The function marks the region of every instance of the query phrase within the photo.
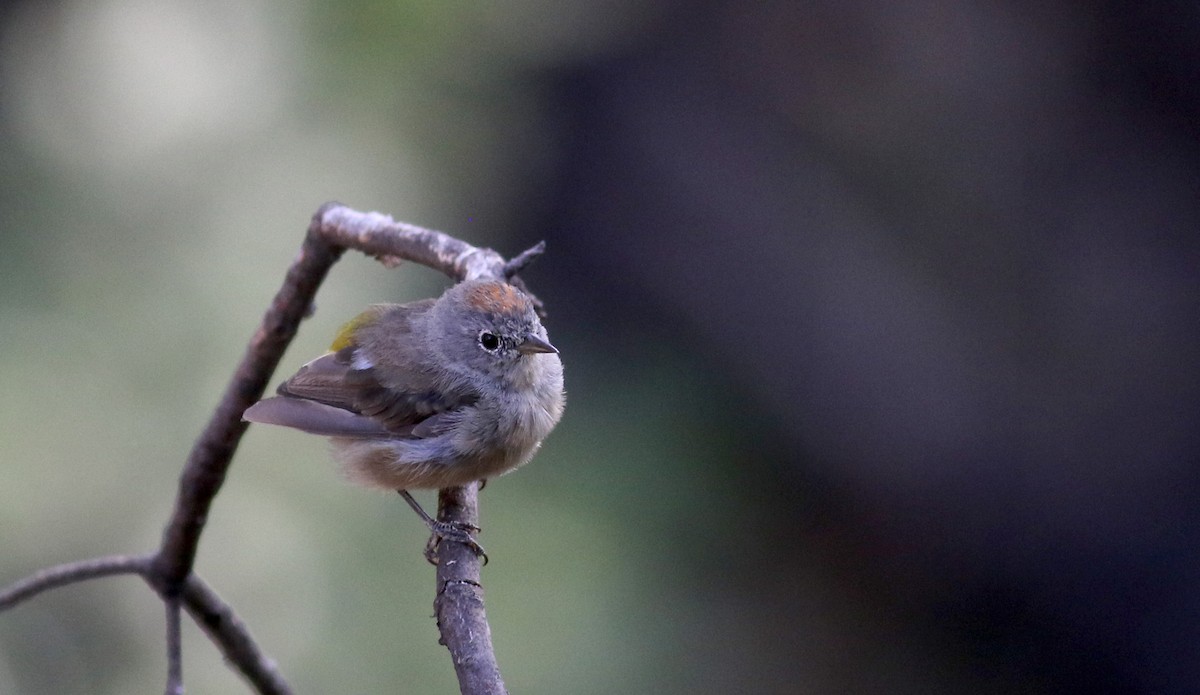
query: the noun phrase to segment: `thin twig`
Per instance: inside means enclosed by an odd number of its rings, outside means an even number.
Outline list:
[[[544,304],[539,297],[530,291],[518,274],[528,267],[545,252],[546,245],[545,241],[539,241],[538,243],[522,252],[505,264],[501,272],[504,279],[520,289],[530,298],[539,317],[545,320],[548,316]]]
[[[166,617],[166,637],[168,670],[165,691],[165,695],[183,695],[184,691],[182,669],[182,642],[180,606],[178,598],[172,596],[164,601]]]
[[[221,598],[194,573],[189,577],[181,597],[188,613],[221,650],[222,654],[230,663],[238,665],[238,669],[249,682],[263,695],[291,695],[292,691],[280,672],[276,662],[263,653],[242,621]]]
[[[152,557],[148,556],[115,555],[73,562],[43,569],[10,585],[0,592],[0,610],[4,610],[47,590],[72,583],[100,577],[124,574],[147,574]]]
[[[524,270],[545,252],[546,244],[543,240],[509,260],[505,265],[502,271],[504,279],[510,279]]]

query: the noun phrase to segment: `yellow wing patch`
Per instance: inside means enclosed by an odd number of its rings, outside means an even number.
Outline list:
[[[384,307],[379,306],[372,306],[344,324],[339,330],[330,347],[330,352],[336,352],[355,344],[354,335],[360,328],[374,321]]]

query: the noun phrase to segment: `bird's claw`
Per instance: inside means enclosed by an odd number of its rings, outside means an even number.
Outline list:
[[[437,551],[443,539],[463,544],[478,556],[482,558],[485,565],[488,561],[488,557],[482,546],[475,540],[473,534],[481,531],[479,527],[463,522],[447,522],[435,520],[428,524],[431,534],[424,551],[427,561],[436,566],[440,563]]]

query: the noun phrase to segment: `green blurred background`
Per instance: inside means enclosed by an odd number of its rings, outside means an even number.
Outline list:
[[[327,7],[268,2],[206,4],[107,2],[15,5],[5,22],[1,342],[13,360],[0,368],[0,529],[0,574],[6,582],[45,564],[106,553],[145,551],[157,544],[184,458],[293,256],[315,207],[330,198],[448,231],[468,241],[515,253],[541,238],[514,222],[558,153],[545,101],[521,73],[615,50],[648,19],[635,3],[613,6],[520,4],[480,9],[465,3],[351,3]],[[549,294],[552,334],[568,356],[571,407],[566,420],[525,475],[493,481],[484,497],[487,596],[499,657],[513,692],[629,692],[698,687],[700,658],[679,641],[707,622],[697,592],[719,600],[720,591],[686,584],[691,562],[727,548],[736,520],[694,519],[732,474],[694,475],[694,469],[735,452],[730,436],[703,428],[716,413],[692,411],[709,381],[659,345],[616,351],[592,344],[586,311],[562,312]],[[299,693],[452,692],[454,672],[432,622],[433,574],[421,555],[426,532],[399,499],[342,484],[320,439],[255,428],[247,436],[204,536],[198,570],[240,613]],[[155,691],[164,677],[162,611],[149,590],[127,577],[67,588],[23,606],[0,619],[0,693],[122,693]],[[341,322],[372,301],[403,301],[438,294],[446,280],[411,264],[391,273],[360,257],[348,257],[334,271],[282,368],[286,373],[323,350]],[[188,626],[184,674],[190,692],[238,692],[242,687],[198,631]],[[545,266],[572,262],[552,249]]]
[[[107,0],[0,3],[0,419],[0,584],[54,563],[157,546],[184,460],[321,203],[334,200],[440,230],[510,255],[545,237],[550,252],[524,277],[549,306],[549,333],[564,355],[569,401],[565,419],[527,469],[491,482],[482,496],[485,589],[496,648],[508,687],[517,693],[1188,692],[1200,686],[1200,548],[1198,394],[1200,16],[1185,3],[787,3],[592,1],[283,3]],[[198,571],[238,611],[299,693],[454,692],[454,673],[432,623],[433,572],[420,555],[427,534],[400,499],[344,485],[316,437],[252,427],[216,502],[200,550]],[[162,606],[138,580],[122,577],[59,589],[0,616],[0,693],[155,693],[165,679]],[[412,264],[393,271],[348,255],[328,279],[279,376],[321,353],[341,322],[369,303],[435,296],[447,280]],[[189,693],[245,690],[196,628],[186,626],[184,671]]]

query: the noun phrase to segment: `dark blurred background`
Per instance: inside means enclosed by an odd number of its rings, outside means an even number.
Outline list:
[[[568,415],[532,464],[483,492],[485,580],[497,651],[511,690],[526,693],[1188,693],[1200,690],[1200,426],[1200,4],[1177,2],[646,2],[642,0],[470,3],[101,0],[0,4],[0,583],[55,562],[156,546],[184,458],[321,202],[334,198],[513,253],[544,237],[550,252],[525,278],[550,306],[549,329],[568,369]],[[430,618],[434,578],[420,555],[425,533],[400,500],[341,484],[318,439],[256,428],[249,433],[202,543],[199,571],[236,607],[300,693],[453,692],[453,675]],[[110,579],[57,591],[0,617],[0,693],[153,693],[163,676],[161,607],[135,579]],[[282,369],[319,355],[338,325],[367,303],[436,295],[446,282],[425,268],[384,269],[350,257],[336,268]],[[193,692],[238,692],[241,686],[195,629],[186,632],[185,679]]]

